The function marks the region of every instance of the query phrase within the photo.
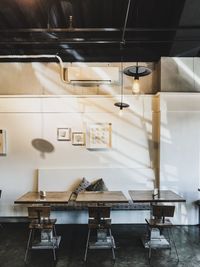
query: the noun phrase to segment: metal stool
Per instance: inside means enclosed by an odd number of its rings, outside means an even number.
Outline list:
[[[156,240],[160,241],[165,240],[163,236],[160,236],[160,232],[162,232],[165,228],[168,232],[169,242],[169,246],[171,250],[171,240],[172,240],[175,250],[178,261],[179,261],[178,253],[175,242],[173,237],[172,230],[173,225],[171,221],[167,218],[167,219],[164,217],[173,217],[174,215],[175,206],[171,205],[152,205],[152,214],[154,218],[146,219],[145,220],[147,223],[150,233],[149,238],[150,236],[149,243],[149,252],[148,256],[150,261],[151,259],[151,251],[153,247],[153,242],[157,243],[156,242]],[[171,234],[171,239],[170,237]]]
[[[60,240],[57,236],[55,227],[56,219],[50,219],[50,212],[51,208],[48,206],[30,206],[32,207],[28,207],[28,216],[31,221],[30,220],[29,229],[29,234],[25,255],[24,259],[25,263],[27,261],[28,251],[31,249],[52,249],[53,251],[53,257],[55,261],[56,259],[56,254],[55,249],[58,248]],[[40,239],[45,238],[45,242],[41,240],[35,244],[33,243],[35,240],[35,232],[39,230],[40,236],[41,234]]]
[[[114,261],[115,259],[115,251],[114,253],[115,244],[114,239],[112,235],[111,229],[110,208],[111,207],[88,207],[89,214],[88,225],[88,233],[85,252],[84,259],[86,262],[87,258],[88,249],[108,249],[110,248],[112,252],[112,257]],[[96,230],[97,238],[96,242],[90,242],[91,232],[92,230]]]

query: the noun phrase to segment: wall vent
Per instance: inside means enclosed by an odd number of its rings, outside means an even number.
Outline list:
[[[117,67],[67,67],[69,68],[65,68],[64,77],[65,81],[67,81],[72,84],[77,84],[81,85],[81,84],[85,85],[86,84],[90,85],[95,84],[119,84],[119,68]]]

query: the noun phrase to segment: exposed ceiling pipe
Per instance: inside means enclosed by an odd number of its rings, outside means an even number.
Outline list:
[[[65,68],[62,60],[60,56],[56,55],[0,55],[0,59],[5,59],[18,58],[22,58],[26,59],[27,58],[43,58],[54,59],[58,59],[60,67],[60,74],[62,82],[67,83],[69,83],[68,79],[65,78],[67,78],[65,74],[65,69],[67,68]]]
[[[49,28],[51,29],[45,28],[26,28],[8,29],[0,29],[0,33],[5,33],[7,34],[12,33],[63,33],[74,32],[72,33],[87,32],[118,32],[116,33],[121,32],[121,28],[74,28],[74,26],[71,30],[71,28]],[[183,26],[171,27],[158,27],[160,28],[153,27],[147,28],[149,27],[135,27],[127,28],[125,23],[127,23],[125,19],[125,22],[123,28],[123,34],[125,33],[124,30],[127,32],[172,32],[180,30],[184,31],[193,30],[199,30],[200,26],[196,25]],[[127,11],[130,12],[127,9],[126,14],[128,14]]]

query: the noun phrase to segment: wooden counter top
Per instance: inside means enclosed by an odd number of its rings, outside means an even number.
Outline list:
[[[28,192],[19,198],[13,203],[17,204],[45,204],[55,204],[59,203],[63,204],[67,204],[69,200],[72,193],[71,191],[66,191],[64,192],[46,192],[46,197],[44,198],[40,198],[40,196],[39,192]]]
[[[151,203],[152,202],[185,202],[186,200],[179,195],[174,192],[170,190],[160,190],[160,194],[157,196],[153,197],[153,190],[129,190],[129,194],[133,202],[140,202],[142,203],[147,202]]]

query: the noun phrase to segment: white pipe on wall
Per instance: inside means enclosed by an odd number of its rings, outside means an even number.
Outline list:
[[[60,67],[60,73],[62,82],[69,83],[68,80],[65,79],[65,74],[64,76],[65,70],[64,65],[62,60],[60,56],[56,55],[5,55],[1,56],[0,54],[0,59],[7,59],[11,58],[9,59],[16,58],[43,58],[56,59],[54,58],[58,59]]]

